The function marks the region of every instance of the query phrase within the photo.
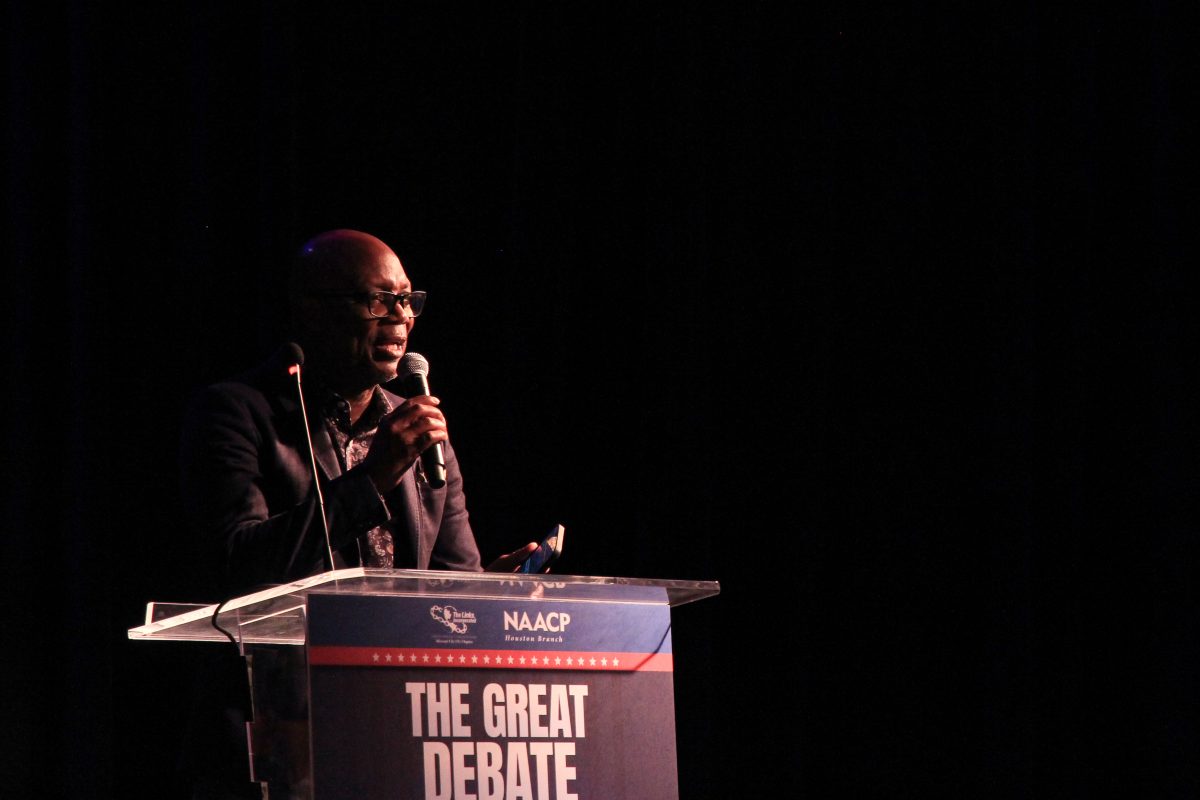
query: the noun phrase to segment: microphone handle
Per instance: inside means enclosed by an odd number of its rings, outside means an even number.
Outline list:
[[[422,467],[427,481],[432,488],[441,488],[446,484],[447,476],[444,454],[444,449],[442,443],[438,442],[426,448],[421,454]],[[409,397],[420,395],[431,395],[426,375],[422,373],[413,373],[405,379],[406,390]]]

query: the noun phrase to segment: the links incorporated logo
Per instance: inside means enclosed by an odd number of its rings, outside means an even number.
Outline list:
[[[432,618],[446,627],[451,631],[458,634],[468,634],[468,626],[477,622],[474,612],[460,611],[452,606],[433,605],[430,609],[430,614]]]

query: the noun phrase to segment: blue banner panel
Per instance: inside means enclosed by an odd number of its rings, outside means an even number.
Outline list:
[[[315,592],[309,594],[308,642],[310,647],[456,648],[486,650],[671,653],[669,606],[665,604],[620,603],[451,597],[323,594]]]

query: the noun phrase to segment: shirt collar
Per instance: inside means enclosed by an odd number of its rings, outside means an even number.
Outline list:
[[[321,396],[321,405],[324,417],[347,434],[351,434],[376,428],[382,418],[393,409],[393,405],[379,386],[375,386],[367,407],[356,423],[352,425],[350,421],[350,403],[335,392],[323,388]]]

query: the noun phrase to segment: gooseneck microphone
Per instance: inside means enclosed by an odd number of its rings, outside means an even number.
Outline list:
[[[405,398],[431,394],[428,382],[429,365],[427,359],[418,353],[409,352],[401,359],[398,369]],[[443,446],[441,442],[437,442],[425,449],[421,454],[422,467],[429,485],[436,489],[445,486],[447,476]]]
[[[312,470],[313,482],[323,528],[330,570],[334,570],[334,564],[330,533],[314,450],[301,383],[301,367],[304,362],[304,354],[300,346],[294,342],[287,342],[282,349],[282,356],[287,366],[288,375],[295,375],[297,392]]]

